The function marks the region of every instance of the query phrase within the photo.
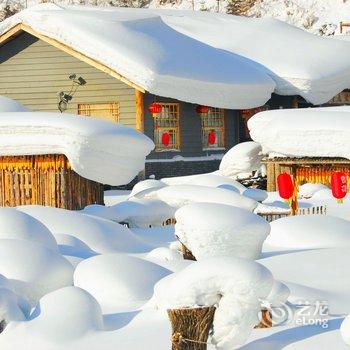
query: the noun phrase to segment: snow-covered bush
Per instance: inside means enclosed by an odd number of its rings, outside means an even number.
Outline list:
[[[291,216],[279,219],[274,221],[270,224],[271,228],[271,233],[267,238],[265,243],[271,247],[277,247],[284,250],[299,249],[312,249],[321,248],[344,247],[350,247],[350,221],[340,218],[327,215],[299,215],[295,216]]]
[[[158,282],[154,289],[154,298],[156,305],[160,308],[172,309],[205,306],[217,306],[214,318],[212,342],[220,349],[232,349],[243,345],[256,324],[258,324],[258,314],[261,308],[260,299],[266,298],[272,290],[274,280],[271,273],[261,265],[252,261],[230,257],[223,257],[219,258],[211,258],[193,263],[184,269],[168,276]]]
[[[183,207],[177,211],[175,217],[177,221],[175,227],[175,233],[183,244],[193,253],[197,260],[200,260],[215,256],[232,256],[250,259],[258,259],[260,255],[263,243],[270,231],[270,225],[262,218],[252,213],[247,210],[228,205],[212,203],[195,203]]]
[[[219,168],[219,173],[224,176],[230,177],[234,177],[241,173],[250,173],[259,169],[261,165],[261,161],[262,157],[260,153],[261,153],[261,145],[255,142],[251,141],[241,143],[231,148],[224,156],[221,161]]]
[[[151,262],[134,257],[122,254],[104,254],[85,260],[78,265],[74,274],[74,282],[75,286],[81,287],[95,297],[103,309],[108,307],[136,302],[145,302],[153,295],[153,287],[156,282],[170,273],[170,271]]]

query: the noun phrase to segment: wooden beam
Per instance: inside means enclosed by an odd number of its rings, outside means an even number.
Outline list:
[[[127,85],[141,92],[145,92],[145,89],[137,84],[134,83],[114,70],[110,68],[104,64],[81,53],[74,49],[56,40],[48,37],[39,33],[33,29],[29,26],[22,23],[15,26],[5,33],[0,36],[0,44],[1,44],[9,40],[13,37],[19,34],[24,31],[53,46],[84,62],[102,71],[123,82]]]
[[[140,91],[135,89],[136,112],[136,129],[141,132],[144,132],[144,93]]]

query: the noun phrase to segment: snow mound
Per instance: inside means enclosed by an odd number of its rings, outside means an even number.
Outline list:
[[[11,208],[0,207],[0,239],[19,239],[26,240],[34,242],[39,243],[52,250],[57,251],[57,245],[56,241],[54,237],[47,227],[43,225],[40,221],[29,215],[15,209]]]
[[[340,328],[342,339],[343,337],[344,342],[348,345],[350,345],[350,316],[347,316],[342,323]]]
[[[233,207],[235,206],[212,203],[195,203],[183,207],[176,212],[175,235],[179,237],[180,241],[193,253],[197,260],[200,260],[215,256],[232,256],[254,260],[259,258],[263,243],[270,231],[270,225],[262,218],[244,209]]]
[[[102,205],[94,204],[85,207],[82,212],[84,214],[91,215],[105,219],[118,221],[118,215],[112,207]]]
[[[0,112],[26,112],[29,110],[26,108],[18,102],[14,100],[4,96],[0,96]]]
[[[74,284],[89,292],[99,303],[103,309],[122,305],[134,302],[145,302],[152,296],[154,284],[159,280],[171,272],[151,262],[134,257],[120,254],[105,254],[99,256],[93,257],[82,262],[77,266],[74,275]]]
[[[290,289],[291,293],[288,299],[291,303],[295,303],[299,305],[301,301],[306,301],[312,305],[313,302],[326,301],[329,307],[329,315],[350,313],[350,283],[349,279],[343,277],[348,274],[348,267],[350,263],[350,247],[345,248],[317,249],[278,255],[259,260],[259,262],[268,268],[276,279],[283,282]]]
[[[17,294],[25,296],[32,302],[34,302],[47,293],[62,287],[73,284],[73,269],[70,263],[58,253],[39,244],[31,241],[11,239],[0,239],[0,273],[11,281],[13,289]]]
[[[233,177],[241,173],[250,173],[259,169],[261,165],[262,156],[260,155],[261,151],[261,147],[258,143],[250,141],[251,142],[244,142],[234,146],[225,154],[221,161],[219,168],[219,173],[224,176]]]
[[[268,195],[266,191],[259,189],[252,188],[248,188],[241,194],[258,202],[262,202],[266,200],[268,197]]]
[[[248,125],[252,139],[261,144],[265,154],[276,154],[299,157],[341,157],[350,159],[350,122],[349,117],[350,107],[332,107],[309,109],[294,109],[276,110],[261,112],[255,115],[248,121]]]
[[[160,200],[154,199],[144,199],[132,198],[127,201],[121,202],[112,207],[115,212],[118,213],[119,218],[118,221],[124,221],[129,223],[131,227],[149,227],[150,225],[155,226],[161,226],[163,222],[170,218],[174,218],[175,209],[170,206],[165,202]]]
[[[72,211],[57,208],[38,206],[20,206],[18,209],[34,217],[47,226],[54,235],[59,234],[68,234],[80,240],[92,250],[97,253],[111,253],[120,252],[137,253],[151,250],[146,244],[142,242],[127,228],[117,223],[97,217],[83,214],[82,212]]]
[[[144,135],[131,128],[119,124],[107,122],[94,118],[65,114],[42,112],[29,112],[19,113],[0,113],[0,155],[64,154],[68,158],[73,170],[83,177],[105,184],[120,185],[128,183],[144,168],[145,158],[154,147],[153,142]]]
[[[166,186],[167,185],[163,182],[159,180],[151,179],[146,179],[148,180],[141,181],[136,184],[133,188],[130,194],[130,198],[134,197],[141,198],[147,193],[149,193],[155,190]]]
[[[258,315],[261,306],[259,300],[267,297],[273,286],[273,278],[270,272],[260,264],[252,261],[230,257],[223,257],[219,258],[210,258],[193,263],[182,270],[166,277],[156,284],[154,290],[154,300],[159,308],[177,308],[207,306],[217,305],[214,319],[212,340],[219,349],[231,349],[243,345],[254,327],[258,322]]]
[[[205,186],[193,185],[189,184],[187,185],[177,185],[164,187],[151,194],[153,196],[165,202],[169,205],[175,208],[180,208],[185,205],[195,202],[208,202],[213,203],[226,204],[242,208],[253,211],[257,205],[257,202],[251,199],[241,195],[231,190],[223,188],[212,188]]]
[[[266,246],[277,247],[282,250],[311,249],[325,248],[342,247],[350,247],[350,221],[336,217],[325,215],[299,215],[295,216],[290,216],[276,220],[271,223],[271,232],[265,242]]]
[[[287,300],[290,295],[290,289],[283,283],[279,281],[275,280],[273,284],[273,285],[272,289],[267,297],[266,296],[266,301],[268,302],[271,307],[279,307],[285,304]]]
[[[59,343],[76,340],[89,333],[103,330],[103,321],[101,309],[96,300],[88,293],[82,289],[70,286],[55,291],[48,294],[43,297],[34,311],[35,318],[30,321],[28,325],[31,329],[31,331],[52,342]]]
[[[326,189],[330,189],[325,185],[320,183],[312,184],[314,183],[304,183],[306,184],[300,185],[298,191],[298,197],[301,198],[307,198],[305,199],[311,198],[319,191]]]

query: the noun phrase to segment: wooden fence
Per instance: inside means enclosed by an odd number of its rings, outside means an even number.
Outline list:
[[[84,178],[73,171],[67,158],[63,155],[35,155],[31,156],[4,156],[0,157],[0,206],[14,206],[35,204],[75,210],[79,210],[90,204],[103,204],[103,185],[93,181]]]

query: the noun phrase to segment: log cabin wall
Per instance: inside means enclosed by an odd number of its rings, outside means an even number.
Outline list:
[[[8,206],[13,207],[21,205],[41,205],[67,209],[72,210],[79,210],[90,204],[103,204],[103,185],[98,183],[84,178],[73,171],[66,157],[62,155],[40,155],[36,156],[0,156],[0,206]]]

